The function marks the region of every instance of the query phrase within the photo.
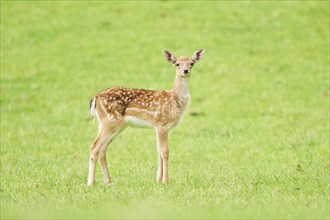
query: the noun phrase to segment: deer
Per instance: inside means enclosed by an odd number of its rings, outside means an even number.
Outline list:
[[[171,51],[167,50],[162,50],[164,56],[167,61],[175,67],[176,71],[173,89],[169,90],[152,90],[116,87],[109,88],[97,93],[92,99],[90,103],[90,112],[93,120],[97,117],[99,124],[99,130],[96,138],[90,147],[89,170],[87,185],[93,188],[95,183],[95,178],[96,164],[99,158],[102,171],[104,183],[107,185],[112,183],[106,160],[106,152],[108,147],[121,132],[128,126],[144,128],[151,128],[155,130],[156,134],[158,158],[158,166],[156,179],[158,183],[169,184],[168,166],[169,154],[168,137],[169,131],[178,126],[182,119],[190,100],[189,85],[189,78],[191,74],[192,67],[200,60],[205,50],[201,49],[194,52],[193,57],[182,56],[177,59]]]

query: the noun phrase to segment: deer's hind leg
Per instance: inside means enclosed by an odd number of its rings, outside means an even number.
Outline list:
[[[102,171],[104,183],[106,184],[110,184],[112,182],[111,179],[108,168],[106,160],[106,153],[107,147],[105,147],[105,149],[100,152],[100,154],[99,158]],[[110,145],[111,141],[111,139],[109,143]]]
[[[100,163],[102,170],[103,175],[104,183],[107,184],[111,183],[111,177],[110,177],[106,161],[106,151],[108,146],[115,138],[125,127],[123,120],[109,120],[104,122],[100,122],[101,124],[101,128],[99,133],[95,140],[90,147],[89,169],[88,182],[88,186],[94,186],[95,180],[95,173],[97,160],[100,159]]]

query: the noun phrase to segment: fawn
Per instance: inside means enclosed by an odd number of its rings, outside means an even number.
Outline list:
[[[96,163],[99,158],[105,184],[110,184],[111,180],[106,161],[106,151],[108,146],[115,138],[128,125],[136,127],[145,127],[155,129],[157,139],[158,161],[157,181],[160,183],[169,183],[168,170],[168,160],[169,156],[168,137],[169,131],[180,123],[190,99],[188,84],[189,78],[193,65],[199,61],[204,53],[204,49],[200,49],[193,54],[192,58],[182,56],[177,59],[172,52],[163,49],[163,53],[167,61],[175,66],[176,73],[173,90],[158,91],[141,89],[131,89],[119,87],[113,87],[102,91],[96,94],[91,101],[90,108],[92,118],[97,118],[99,122],[99,131],[95,140],[90,147],[88,186],[94,187]]]

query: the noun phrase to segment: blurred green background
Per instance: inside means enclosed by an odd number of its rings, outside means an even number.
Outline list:
[[[300,218],[329,219],[329,1],[129,1],[125,2],[113,1],[1,1],[1,218],[264,218]],[[97,125],[90,122],[89,101],[97,91],[113,86],[119,86],[152,89],[171,89],[176,71],[162,56],[161,49],[169,49],[177,55],[192,55],[198,48],[205,48],[204,58],[194,67],[190,80],[191,103],[182,124],[170,134],[170,185],[159,185],[155,182],[157,165],[155,133],[150,130],[127,128],[108,149],[108,162],[114,185],[104,187],[100,170],[97,166],[96,186],[93,192],[86,186],[89,148],[97,133]]]

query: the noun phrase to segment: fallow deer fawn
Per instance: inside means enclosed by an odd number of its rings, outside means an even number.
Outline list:
[[[94,187],[96,163],[99,158],[102,170],[104,183],[109,184],[111,180],[107,166],[106,159],[106,151],[108,146],[115,138],[128,125],[139,127],[143,127],[154,128],[156,132],[158,156],[158,161],[157,182],[169,183],[168,170],[168,160],[169,156],[168,139],[168,135],[169,131],[180,123],[190,99],[188,81],[193,65],[199,61],[204,53],[204,49],[200,49],[193,54],[192,58],[184,56],[177,58],[169,50],[162,50],[167,61],[176,67],[176,73],[173,90],[158,91],[139,89],[130,89],[119,87],[112,87],[96,94],[90,104],[90,109],[92,118],[96,117],[99,122],[99,133],[95,140],[90,147],[88,186]]]

